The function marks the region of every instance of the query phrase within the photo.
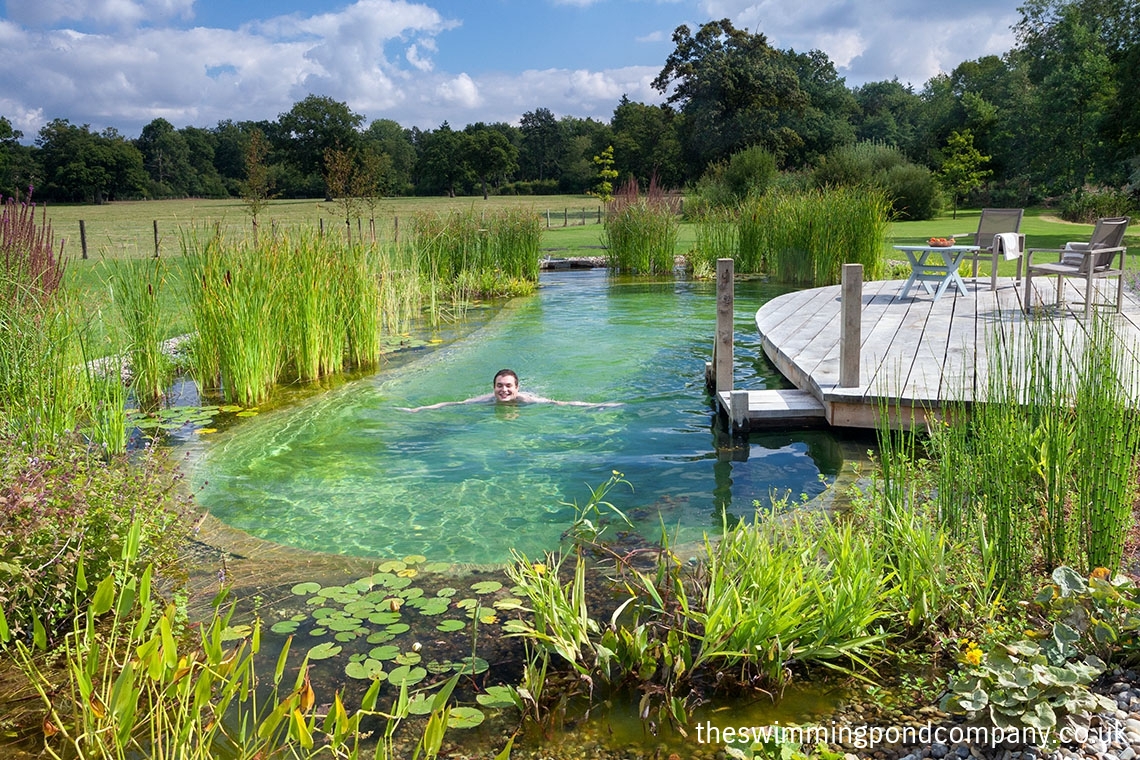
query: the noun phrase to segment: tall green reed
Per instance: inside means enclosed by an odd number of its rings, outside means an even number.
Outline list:
[[[617,271],[638,274],[665,274],[674,271],[679,224],[675,201],[652,181],[644,197],[639,192],[637,182],[631,178],[622,187],[607,206],[602,238],[605,247],[608,266]]]
[[[738,236],[735,211],[719,206],[710,206],[702,211],[696,219],[696,239],[694,248],[690,255],[690,262],[696,275],[702,277],[712,277],[715,273],[716,260],[723,258],[736,258]]]
[[[152,258],[140,261],[118,261],[113,263],[110,284],[112,300],[124,328],[128,347],[131,386],[139,403],[152,405],[165,394],[173,375],[173,362],[164,349],[164,329],[160,305],[166,282],[166,264],[162,259]]]

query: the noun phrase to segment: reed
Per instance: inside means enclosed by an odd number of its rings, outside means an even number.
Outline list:
[[[696,238],[694,247],[689,256],[689,262],[698,277],[711,277],[715,275],[716,260],[723,258],[737,258],[738,227],[736,223],[736,215],[732,210],[719,206],[710,206],[702,211],[696,219]]]
[[[414,217],[412,234],[420,275],[431,284],[427,289],[434,292],[432,313],[437,315],[438,295],[447,293],[446,300],[451,300],[454,307],[473,297],[514,294],[521,290],[532,293],[539,274],[542,223],[537,211],[507,208],[489,214],[472,210],[444,215],[422,213]]]
[[[780,281],[795,284],[817,286],[836,284],[840,281],[843,263],[862,263],[867,279],[876,279],[884,269],[883,249],[889,227],[889,203],[881,191],[864,188],[842,188],[794,193],[770,193],[741,210],[742,225],[748,225],[748,241],[761,238],[758,247],[749,242],[749,250],[760,249],[766,255],[771,274]],[[742,230],[742,252],[746,233]]]
[[[282,270],[277,297],[283,317],[281,347],[299,380],[309,382],[342,369],[348,341],[345,302],[357,296],[346,276],[348,270],[345,265],[351,261],[352,245],[321,240],[310,234],[303,233],[294,238],[276,240],[274,254],[263,254],[268,261],[280,256]]]
[[[602,239],[605,246],[608,266],[617,271],[634,274],[665,274],[674,271],[679,222],[672,200],[652,183],[644,198],[639,193],[637,183],[632,179],[624,185],[607,207]]]
[[[162,259],[153,258],[148,260],[133,262],[126,260],[113,261],[110,284],[111,298],[123,326],[128,346],[131,387],[140,404],[154,404],[165,394],[173,375],[173,363],[164,349],[164,325],[162,320],[161,307],[166,281],[166,266]]]

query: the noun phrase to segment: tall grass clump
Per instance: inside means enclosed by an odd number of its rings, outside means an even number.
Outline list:
[[[467,297],[510,295],[533,292],[539,274],[542,227],[540,216],[532,210],[506,209],[488,214],[472,210],[447,214],[418,214],[413,221],[413,243],[420,275],[427,282],[423,287],[433,299],[444,298],[459,304]]]
[[[699,212],[695,218],[696,234],[695,246],[689,257],[690,263],[697,277],[712,277],[715,273],[716,260],[723,258],[736,258],[738,232],[735,212],[731,209],[718,206],[711,206]]]
[[[617,271],[636,274],[654,274],[671,273],[674,269],[679,223],[674,203],[661,188],[652,183],[644,197],[640,197],[636,180],[628,180],[607,207],[603,235],[608,266]]]
[[[936,469],[936,500],[947,529],[957,536],[984,534],[990,545],[997,579],[1015,589],[1035,568],[1049,571],[1064,564],[1088,572],[1098,567],[1118,570],[1135,491],[1136,468],[1140,452],[1140,429],[1135,421],[1137,373],[1108,316],[1098,315],[1088,328],[1083,345],[1070,351],[1063,345],[1049,322],[1034,322],[1015,335],[994,332],[986,340],[988,379],[968,414],[955,421],[931,426],[930,444]]]
[[[129,357],[131,385],[137,400],[144,404],[154,403],[164,395],[173,375],[173,362],[164,350],[164,329],[160,305],[166,282],[166,265],[162,259],[154,258],[144,261],[120,261],[114,263],[110,284],[112,299],[124,329]]]
[[[227,401],[252,406],[263,401],[279,378],[285,362],[282,340],[286,319],[282,292],[286,270],[282,254],[282,244],[272,239],[260,244],[241,243],[228,244],[217,230],[202,242],[194,232],[183,236],[182,247],[187,269],[187,298],[196,335],[192,356],[200,386],[204,389],[219,389]]]
[[[771,275],[782,282],[812,286],[836,284],[840,281],[843,263],[863,264],[866,279],[878,278],[884,265],[883,250],[889,223],[889,203],[882,191],[866,188],[840,188],[799,193],[771,193],[755,203],[755,208],[743,209],[741,216],[752,228],[747,236],[749,244],[746,248],[742,229],[741,257],[768,261]],[[755,250],[751,241],[761,250]]]

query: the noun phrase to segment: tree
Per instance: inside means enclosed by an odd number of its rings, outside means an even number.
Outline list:
[[[372,122],[362,136],[363,144],[374,153],[389,156],[390,170],[384,189],[385,194],[390,193],[400,195],[411,192],[417,156],[416,147],[412,139],[411,132],[400,126],[396,121],[388,119],[379,119]]]
[[[455,197],[457,185],[469,175],[470,170],[465,159],[467,152],[465,145],[466,136],[451,129],[445,120],[438,129],[422,134],[419,159],[417,163],[418,182],[417,191],[426,194],[444,192],[450,197]]]
[[[183,135],[176,131],[170,122],[162,118],[156,118],[144,127],[135,143],[143,157],[143,164],[151,179],[149,192],[152,197],[184,197],[190,193],[190,187],[194,184],[193,169],[190,163],[190,151]]]
[[[98,134],[92,133],[88,124],[78,127],[63,119],[56,119],[47,123],[40,131],[36,140],[44,176],[43,188],[37,190],[37,195],[49,199],[97,203],[129,197],[137,197],[145,195],[148,177],[143,165],[142,155],[135,146],[126,140],[113,129],[108,129]]]
[[[670,92],[667,102],[676,105],[686,118],[685,146],[688,154],[690,177],[698,177],[709,162],[721,160],[749,145],[761,145],[776,155],[784,155],[802,143],[801,138],[783,121],[787,114],[802,114],[810,101],[802,89],[796,72],[780,52],[768,45],[765,35],[735,29],[728,18],[703,24],[694,36],[684,24],[673,32],[675,48],[652,84],[660,93]]]
[[[518,151],[502,130],[477,123],[465,128],[464,157],[465,162],[480,182],[484,200],[488,199],[488,180],[492,178],[501,180],[511,173],[517,170]]]
[[[0,116],[0,196],[15,196],[27,190],[27,185],[31,183],[29,152],[20,145],[19,140],[23,137],[23,133],[15,128],[6,117]],[[26,173],[22,182],[18,175],[22,173]]]
[[[619,173],[613,168],[614,162],[614,151],[613,146],[608,146],[601,154],[594,157],[593,161],[598,168],[598,178],[592,194],[599,198],[604,204],[608,204],[613,198],[614,180],[618,179]]]
[[[858,140],[879,142],[898,147],[913,157],[913,146],[917,130],[916,122],[921,103],[919,96],[908,86],[904,86],[896,78],[889,81],[870,82],[854,90],[853,95],[859,110],[852,118]]]
[[[653,106],[631,101],[624,95],[610,118],[613,135],[614,167],[620,177],[634,177],[641,188],[647,188],[653,176],[663,187],[679,187],[684,184],[685,170],[682,160],[682,150],[677,128],[676,113],[667,105]]]
[[[328,197],[328,189],[324,187],[322,169],[325,152],[329,149],[357,149],[361,138],[358,130],[364,118],[352,112],[346,104],[325,96],[310,95],[294,105],[290,111],[279,116],[279,131],[277,138],[284,159],[297,173],[298,187],[290,189],[295,194],[299,191],[311,196],[323,194]]]
[[[266,161],[269,151],[269,144],[263,133],[255,128],[250,134],[245,148],[244,159],[246,178],[241,185],[242,198],[251,217],[256,237],[260,214],[264,211],[273,195],[272,182]]]
[[[521,142],[520,159],[520,168],[524,179],[540,181],[557,176],[560,172],[560,158],[564,151],[564,138],[561,125],[550,110],[545,108],[539,108],[534,111],[524,113],[520,121]]]
[[[780,114],[778,122],[780,129],[793,131],[799,138],[797,143],[788,145],[782,154],[774,153],[779,165],[791,168],[810,168],[821,157],[839,146],[855,143],[856,135],[852,121],[859,108],[853,95],[837,72],[834,65],[822,51],[814,50],[803,55],[790,51],[783,54],[786,63],[797,75],[800,87],[808,101],[802,110],[789,110]]]
[[[955,131],[951,134],[944,152],[944,159],[938,175],[943,184],[951,193],[953,204],[953,217],[955,220],[959,199],[984,185],[985,179],[991,176],[992,172],[981,167],[989,160],[989,156],[984,156],[974,146],[972,132],[967,129],[960,132]]]

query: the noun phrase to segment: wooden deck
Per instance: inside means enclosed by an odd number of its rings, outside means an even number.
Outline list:
[[[945,402],[971,402],[987,382],[987,341],[1025,331],[1030,320],[1054,330],[1069,352],[1083,341],[1087,330],[1082,307],[1070,304],[1062,312],[1055,309],[1054,279],[1034,278],[1035,316],[1022,312],[1023,284],[1015,286],[1012,278],[999,278],[997,290],[991,290],[988,278],[968,282],[968,293],[960,295],[951,288],[936,302],[919,287],[906,298],[898,297],[904,281],[877,281],[863,284],[859,385],[852,387],[839,387],[840,286],[799,291],[773,299],[758,310],[755,318],[766,354],[787,379],[822,405],[822,417],[833,426],[875,428],[885,401],[922,422],[927,412],[937,412]],[[1126,289],[1124,311],[1114,319],[1129,351],[1140,363],[1140,300]],[[769,406],[766,417],[752,411],[765,409],[764,392],[750,391],[747,407],[750,423],[771,424],[779,409]],[[1105,281],[1101,300],[1115,304],[1115,281]],[[731,419],[732,403],[728,393],[717,396]],[[1071,281],[1065,289],[1069,302],[1080,299]],[[787,420],[793,422],[804,417],[801,404]],[[737,414],[743,414],[743,399],[737,400]]]

